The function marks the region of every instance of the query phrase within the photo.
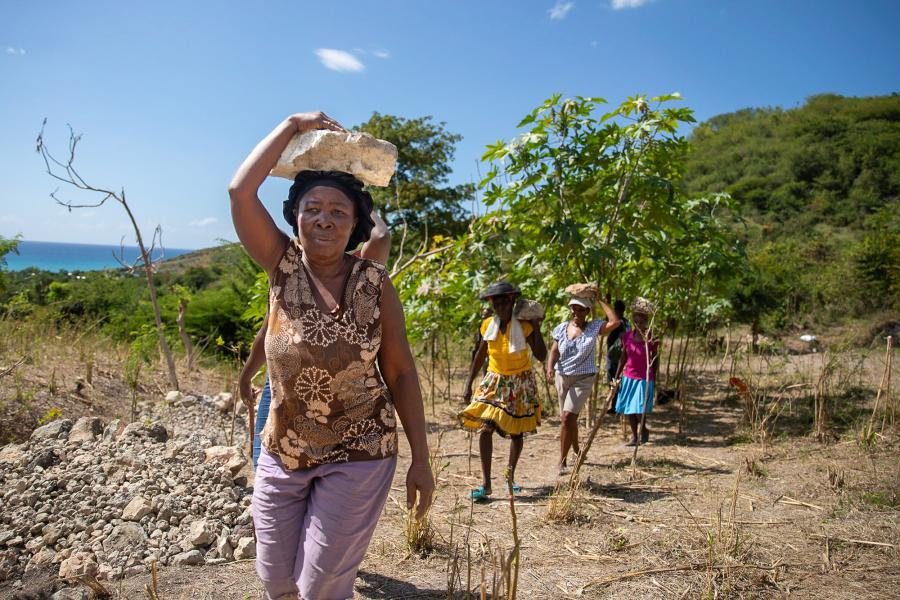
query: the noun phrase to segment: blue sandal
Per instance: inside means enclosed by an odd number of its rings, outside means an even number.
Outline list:
[[[471,491],[469,495],[470,499],[477,502],[484,501],[488,500],[490,497],[490,493],[486,492],[484,486],[480,486],[475,489]]]
[[[512,489],[513,493],[519,493],[522,491],[522,487],[515,483],[512,484]]]

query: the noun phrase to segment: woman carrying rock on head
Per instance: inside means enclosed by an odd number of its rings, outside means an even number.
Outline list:
[[[417,516],[425,515],[435,485],[429,467],[424,415],[417,374],[407,340],[401,304],[383,266],[347,253],[370,236],[372,199],[360,182],[349,173],[301,171],[296,177],[283,212],[296,237],[292,240],[279,230],[257,196],[259,188],[294,135],[316,129],[344,131],[338,123],[321,112],[294,114],[283,121],[257,145],[238,169],[229,187],[233,222],[244,249],[269,274],[269,312],[265,345],[273,398],[262,441],[253,495],[253,517],[258,541],[256,567],[269,598],[352,598],[355,577],[386,499],[396,465],[397,443],[395,409],[403,424],[413,459],[406,477],[407,505],[412,508],[418,493]]]
[[[593,302],[589,296],[572,296],[569,302],[570,319],[556,326],[552,331],[553,342],[546,365],[547,380],[555,384],[560,404],[560,450],[559,475],[566,475],[570,470],[567,464],[568,451],[573,448],[578,454],[578,416],[586,401],[590,397],[598,371],[596,354],[598,339],[619,327],[618,317],[608,305],[601,300],[598,301],[607,319],[589,319]]]
[[[494,433],[510,438],[509,477],[514,482],[515,469],[523,447],[525,433],[534,433],[540,422],[540,405],[537,395],[529,348],[537,359],[542,361],[546,358],[547,350],[540,331],[540,319],[520,321],[513,316],[513,309],[520,290],[508,282],[502,281],[490,285],[480,297],[490,301],[495,315],[483,320],[480,329],[482,339],[474,356],[464,394],[464,401],[470,404],[457,415],[461,424],[467,430],[479,432],[479,449],[483,480],[482,485],[471,492],[470,497],[477,501],[484,500],[492,494],[491,469]],[[487,357],[489,364],[473,399],[472,386]],[[513,483],[513,490],[518,492],[518,486]]]

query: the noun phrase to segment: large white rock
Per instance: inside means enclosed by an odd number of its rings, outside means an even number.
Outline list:
[[[256,549],[254,537],[241,537],[238,541],[237,547],[234,551],[234,558],[237,560],[243,560],[256,557]]]
[[[122,515],[122,519],[126,521],[140,521],[143,517],[152,512],[152,505],[147,499],[142,496],[135,496],[124,509]]]
[[[68,442],[91,442],[96,440],[102,435],[104,428],[102,421],[96,417],[85,416],[80,418],[76,421],[69,434]]]
[[[202,519],[191,523],[187,540],[191,546],[200,547],[209,545],[214,539],[214,534],[210,524],[206,519]]]
[[[383,186],[388,185],[396,167],[397,148],[391,143],[361,132],[339,132],[327,130],[314,130],[295,135],[284,150],[270,175],[293,179],[299,171],[307,170],[340,171],[350,173],[366,185]]]
[[[39,442],[52,439],[66,439],[73,425],[73,421],[66,419],[59,419],[37,428],[31,433],[30,440]]]

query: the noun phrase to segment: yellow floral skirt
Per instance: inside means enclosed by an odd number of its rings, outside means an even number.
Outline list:
[[[528,433],[535,433],[540,422],[541,408],[537,396],[533,370],[530,370],[513,375],[503,375],[488,371],[481,381],[470,404],[458,414],[459,423],[465,430],[478,431],[487,426],[491,427],[503,437],[516,436]]]

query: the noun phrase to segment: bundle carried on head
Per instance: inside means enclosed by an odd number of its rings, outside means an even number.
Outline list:
[[[342,132],[327,130],[313,130],[295,135],[287,146],[270,174],[276,176],[293,180],[300,171],[338,171],[351,174],[365,185],[382,186],[388,185],[395,170],[398,153],[396,147],[391,143],[361,132]]]
[[[513,311],[513,315],[516,319],[525,320],[543,319],[545,315],[544,307],[536,301],[527,299],[521,297],[521,293],[518,287],[504,280],[498,280],[486,288],[480,295],[481,299],[486,300],[494,296],[509,295],[517,298]]]
[[[523,298],[520,298],[517,302],[514,308],[513,315],[520,320],[527,320],[544,319],[545,313],[545,309],[539,302]]]
[[[581,298],[593,301],[599,296],[599,290],[595,284],[577,283],[576,284],[572,284],[566,287],[564,291],[571,296],[575,298]]]
[[[632,304],[631,309],[633,313],[639,313],[653,316],[656,311],[655,305],[648,299],[641,297],[637,297]]]

